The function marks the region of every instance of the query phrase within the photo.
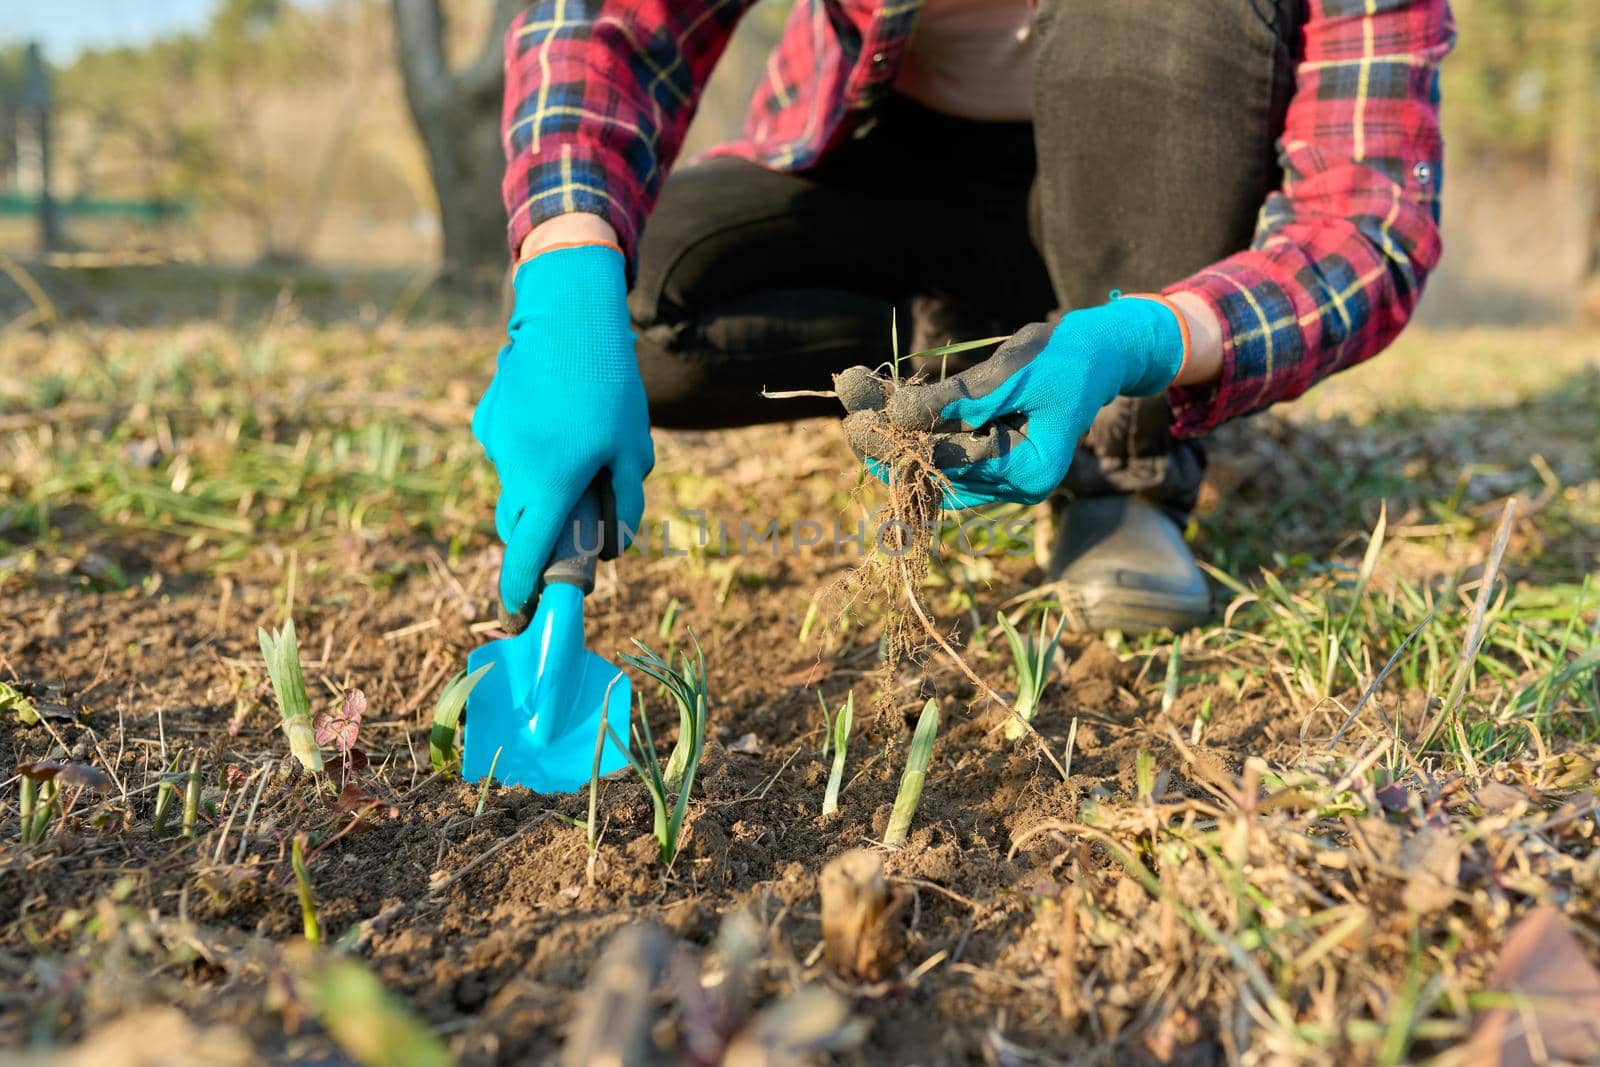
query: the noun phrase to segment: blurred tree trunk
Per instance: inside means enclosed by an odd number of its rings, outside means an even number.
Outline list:
[[[437,199],[443,239],[444,280],[455,287],[492,283],[506,267],[505,220],[499,184],[505,167],[499,129],[503,77],[501,41],[520,4],[515,0],[495,0],[487,39],[477,57],[459,71],[452,71],[446,59],[445,22],[439,0],[393,0],[398,55],[406,98],[425,149]]]
[[[53,161],[52,98],[49,72],[38,43],[34,42],[27,46],[24,78],[19,116],[24,122],[19,153],[27,165],[23,192],[36,191],[38,199],[37,219],[39,252],[46,253],[62,248],[60,221],[53,195]]]

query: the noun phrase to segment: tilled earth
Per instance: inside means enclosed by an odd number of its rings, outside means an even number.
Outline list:
[[[361,1057],[309,995],[291,842],[302,833],[324,941],[366,964],[468,1064],[555,1063],[604,945],[621,927],[649,922],[673,932],[677,963],[646,1012],[656,1047],[683,1050],[694,1023],[682,987],[733,984],[705,954],[737,913],[760,931],[748,1003],[761,1007],[815,985],[838,991],[854,1024],[827,1063],[915,1064],[1350,1062],[1382,1058],[1383,1028],[1421,958],[1456,990],[1481,988],[1508,925],[1538,900],[1593,918],[1593,750],[1552,736],[1536,761],[1507,760],[1467,778],[1428,759],[1407,783],[1382,790],[1337,760],[1372,750],[1366,725],[1325,749],[1392,645],[1366,648],[1366,675],[1310,700],[1276,640],[1186,638],[1181,684],[1163,708],[1166,651],[1068,635],[1031,738],[1006,740],[1003,715],[937,650],[885,674],[879,657],[883,606],[829,596],[858,560],[853,546],[651,556],[605,565],[588,609],[590,647],[612,657],[639,638],[663,653],[700,638],[710,675],[710,735],[681,850],[669,868],[658,864],[648,795],[629,773],[602,784],[597,853],[587,852],[588,799],[473,787],[429,767],[428,729],[435,698],[492,629],[496,550],[481,482],[425,524],[264,526],[241,538],[177,533],[62,488],[44,538],[28,533],[25,472],[12,507],[0,509],[0,676],[42,713],[34,725],[0,713],[0,747],[8,760],[72,759],[111,776],[103,795],[66,789],[67,811],[40,843],[20,844],[14,778],[0,807],[0,1043],[10,1048],[79,1046],[79,1062],[107,1063],[144,1048],[148,1062],[395,1061]],[[1381,499],[1404,552],[1444,543],[1407,571],[1426,586],[1481,566],[1501,495],[1525,484],[1471,484],[1466,519],[1435,519],[1416,495],[1518,432],[1516,416],[1452,437],[1265,421],[1223,434],[1202,510],[1239,498],[1256,519],[1202,520],[1200,552],[1231,569],[1266,557],[1254,544],[1270,530],[1280,569],[1312,571],[1331,554],[1356,562]],[[673,519],[680,545],[688,510],[731,522],[854,524],[871,511],[854,484],[856,465],[831,422],[662,437],[651,508]],[[48,455],[71,417],[198,441],[195,467],[243,434],[321,448],[311,409],[340,411],[389,357],[361,334],[343,363],[290,337],[282,373],[310,382],[322,360],[335,384],[286,396],[243,378],[260,415],[229,416],[225,397],[124,398],[0,415],[20,457]],[[842,976],[822,961],[817,876],[831,857],[882,838],[918,711],[932,697],[943,719],[910,842],[882,853],[905,933],[905,955],[874,983]],[[257,627],[280,625],[290,606],[314,711],[359,686],[369,701],[353,758],[320,783],[294,773],[257,642]],[[1000,553],[937,566],[924,593],[930,611],[989,685],[1015,685],[994,613],[1043,582],[1035,557]],[[1572,490],[1539,498],[1516,532],[1514,577],[1572,576],[1596,556],[1591,486],[1582,473],[1592,433],[1544,442],[1541,463]],[[381,410],[432,421],[440,439],[463,439],[474,385],[444,379]],[[834,709],[853,691],[857,717],[838,814],[819,814],[827,772],[818,694]],[[159,781],[197,763],[202,787],[192,836],[152,834]],[[1372,711],[1397,738],[1414,736],[1439,699],[1389,680]],[[1448,1049],[1466,1035],[1472,1012],[1436,988],[1414,1051]],[[1479,677],[1483,708],[1529,683],[1512,652],[1508,669]],[[664,753],[677,724],[662,694],[635,679]],[[1591,373],[1543,428],[1591,421]],[[818,1058],[737,1060],[693,1049],[663,1063],[791,1063]],[[1351,489],[1348,501],[1318,496],[1313,475],[1332,468]],[[211,353],[216,333],[199,331],[174,347]],[[1522,799],[1485,799],[1490,776]],[[1568,502],[1560,523],[1536,512]],[[137,463],[142,436],[118,453]]]
[[[85,592],[82,568],[8,591],[0,635],[0,669],[48,709],[43,726],[0,721],[0,742],[12,759],[71,756],[106,766],[121,793],[0,872],[0,913],[39,950],[71,955],[83,932],[61,916],[112,896],[138,913],[185,919],[231,960],[252,940],[295,938],[301,918],[285,844],[299,827],[334,839],[316,848],[309,868],[328,937],[359,931],[359,950],[429,1023],[452,1035],[466,1062],[546,1062],[554,1057],[578,991],[604,939],[622,924],[654,918],[694,944],[711,941],[725,912],[746,907],[768,928],[768,991],[826,973],[813,951],[820,938],[815,879],[827,858],[882,836],[916,715],[927,695],[939,699],[944,721],[911,842],[886,857],[891,880],[914,896],[903,977],[942,952],[916,980],[887,983],[856,1002],[871,1025],[862,1063],[981,1062],[992,1032],[1061,1055],[1082,1044],[1059,1025],[1057,998],[1027,951],[1036,913],[1032,890],[1049,855],[1008,856],[1014,836],[1044,820],[1066,818],[1089,789],[1128,793],[1137,751],[1163,748],[1167,726],[1188,727],[1201,700],[1213,700],[1207,746],[1227,759],[1266,753],[1297,730],[1271,701],[1193,690],[1161,716],[1159,692],[1097,638],[1068,636],[1064,671],[1034,725],[1059,758],[1076,717],[1070,780],[1063,781],[1031,739],[1004,741],[1002,711],[973,711],[974,688],[935,654],[885,683],[873,623],[797,637],[811,601],[855,564],[853,550],[739,557],[733,580],[719,581],[704,561],[628,559],[610,567],[588,609],[590,645],[608,655],[656,632],[674,600],[671,641],[684,646],[691,628],[704,645],[712,692],[711,733],[684,846],[669,870],[656,864],[647,795],[628,775],[604,784],[600,808],[603,836],[589,879],[584,799],[496,788],[476,819],[477,789],[429,770],[426,732],[434,696],[480,638],[470,624],[491,617],[495,549],[472,549],[454,568],[430,545],[420,561],[388,545],[355,542],[297,581],[295,614],[308,685],[319,708],[356,685],[371,704],[359,741],[371,764],[351,777],[375,810],[357,822],[291,772],[254,634],[280,618],[286,563],[218,580],[187,571],[181,545],[120,539],[104,545],[132,586],[121,592]],[[199,1018],[243,1025],[262,1051],[298,1048],[277,1017],[262,1012],[271,984],[247,968],[200,962],[122,991],[132,999],[177,1000]],[[4,1016],[13,1039],[41,1026],[70,1038],[93,1022],[94,997],[23,972]],[[152,782],[176,752],[199,755],[206,785],[200,831],[192,840],[151,838]],[[817,690],[836,708],[853,689],[858,709],[839,814],[819,816],[826,773]],[[996,603],[1042,578],[1030,559],[1006,559],[976,602],[987,619]],[[754,431],[750,452],[797,446],[826,427]],[[675,716],[646,689],[658,739],[671,739]],[[267,784],[247,837],[240,809],[256,789],[258,768]],[[379,594],[366,578],[375,572],[402,575]]]

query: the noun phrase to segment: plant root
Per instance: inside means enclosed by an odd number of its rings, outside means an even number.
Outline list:
[[[859,565],[824,591],[822,598],[838,604],[837,617],[862,597],[884,609],[883,675],[873,706],[880,715],[892,709],[894,681],[903,663],[922,664],[930,648],[936,648],[972,683],[981,696],[1001,706],[1034,739],[1042,753],[1064,780],[1067,776],[1064,768],[1041,736],[1002,695],[980,677],[931,618],[919,593],[929,573],[933,534],[950,479],[933,462],[933,435],[893,424],[884,419],[873,428],[873,453],[887,474],[887,499],[876,514],[876,543]],[[903,596],[906,610],[896,608]]]

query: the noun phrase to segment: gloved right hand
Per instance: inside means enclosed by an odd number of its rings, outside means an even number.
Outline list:
[[[637,530],[644,511],[643,481],[655,464],[647,404],[634,353],[634,336],[627,308],[624,259],[614,247],[597,244],[552,249],[536,255],[516,271],[508,343],[500,350],[496,374],[474,413],[472,430],[499,474],[501,491],[496,510],[496,528],[506,548],[498,586],[507,614],[522,613],[537,596],[543,572],[580,496],[594,484],[608,525],[603,555],[610,558],[624,548],[614,523]],[[595,531],[581,530],[580,546],[593,547]]]

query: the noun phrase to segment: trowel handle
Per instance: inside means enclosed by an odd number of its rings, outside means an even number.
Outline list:
[[[545,566],[539,586],[519,612],[510,613],[501,608],[500,620],[502,627],[510,634],[521,634],[533,619],[541,591],[550,583],[576,586],[585,597],[593,590],[601,539],[603,514],[597,488],[591,486],[580,498],[561,526],[550,562]]]
[[[550,563],[543,572],[543,584],[566,584],[577,586],[585,596],[593,591],[599,552],[603,542],[602,515],[596,490],[592,487],[585,491],[562,525]]]

